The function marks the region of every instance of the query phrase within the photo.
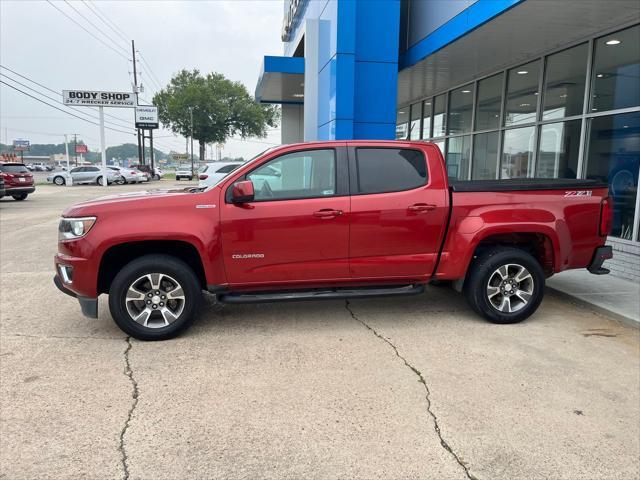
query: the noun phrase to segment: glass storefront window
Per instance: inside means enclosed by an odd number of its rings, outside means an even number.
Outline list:
[[[433,118],[433,137],[439,137],[445,135],[445,121],[446,99],[446,94],[443,94],[436,97],[434,101]]]
[[[396,132],[396,139],[399,140],[408,138],[409,111],[409,107],[405,107],[397,111]]]
[[[593,73],[593,86],[591,94],[591,112],[625,108],[640,105],[640,24],[628,29],[605,36],[596,40]]]
[[[431,138],[431,127],[432,107],[432,103],[431,99],[423,101],[423,117],[422,130],[422,134],[421,138],[426,139]]]
[[[410,114],[409,135],[410,140],[420,140],[420,120],[422,115],[421,108],[421,103],[418,103],[411,106]]]
[[[447,139],[446,162],[446,166],[449,179],[462,180],[468,180],[469,161],[470,159],[471,136],[463,136],[459,137],[454,137]]]
[[[535,147],[535,126],[522,128],[505,130],[501,157],[500,176],[503,179],[532,177],[533,158]]]
[[[572,121],[541,125],[541,130],[536,177],[543,178],[577,178],[579,152],[581,128],[582,120],[572,120]]]
[[[449,97],[449,104],[447,126],[447,134],[457,134],[469,132],[471,129],[473,102],[473,84],[470,84],[451,91]]]
[[[507,93],[505,115],[505,126],[533,123],[536,119],[538,87],[540,72],[540,60],[535,61],[512,69],[508,71],[508,76]]]
[[[582,44],[547,57],[545,78],[544,95],[543,120],[557,119],[582,114],[584,104],[585,76],[588,52],[588,44]]]
[[[475,122],[475,130],[485,130],[498,128],[500,123],[500,117],[502,94],[503,74],[498,74],[478,82],[477,104]]]
[[[498,131],[474,135],[474,141],[472,169],[472,180],[484,180],[495,179],[497,175],[498,149],[499,134]]]
[[[618,237],[631,240],[632,239],[639,171],[640,167],[640,112],[622,114],[593,118],[589,120],[589,129],[588,148],[586,154],[586,177],[608,182],[610,186],[609,195],[613,198],[614,218],[612,235]]]

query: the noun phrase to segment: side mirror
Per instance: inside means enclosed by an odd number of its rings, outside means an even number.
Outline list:
[[[249,180],[241,181],[235,183],[232,188],[232,202],[238,204],[246,203],[250,202],[254,200],[254,187],[253,182]]]

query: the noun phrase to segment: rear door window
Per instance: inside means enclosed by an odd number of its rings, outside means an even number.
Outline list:
[[[426,163],[423,153],[417,150],[384,148],[356,148],[356,165],[357,169],[356,182],[356,194],[370,194],[410,190],[426,185],[428,177]]]

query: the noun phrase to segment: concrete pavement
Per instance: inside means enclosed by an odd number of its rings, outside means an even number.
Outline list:
[[[640,332],[553,294],[547,296],[537,314],[522,324],[508,326],[490,325],[473,314],[455,291],[430,287],[425,295],[405,298],[259,305],[220,306],[209,296],[200,319],[184,336],[167,342],[146,343],[127,339],[110,320],[105,297],[100,302],[100,318],[96,322],[82,318],[76,301],[57,292],[51,281],[58,215],[67,204],[104,194],[99,187],[42,187],[25,202],[0,200],[0,479],[60,478],[175,479],[227,478],[494,479],[530,478],[601,479],[637,478],[640,473]],[[140,190],[139,186],[123,186],[109,191]]]

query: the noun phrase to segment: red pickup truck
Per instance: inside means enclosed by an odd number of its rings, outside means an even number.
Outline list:
[[[78,298],[84,315],[97,318],[97,296],[108,293],[110,313],[121,330],[134,337],[147,340],[168,339],[180,333],[194,321],[203,291],[214,293],[220,302],[235,303],[405,295],[423,293],[426,283],[451,281],[477,313],[494,323],[518,323],[535,312],[544,294],[545,278],[566,269],[585,268],[596,274],[609,273],[601,264],[613,254],[605,242],[613,220],[607,185],[587,180],[526,179],[449,183],[442,154],[434,144],[422,142],[370,141],[337,141],[290,145],[271,149],[235,170],[213,187],[142,192],[106,197],[68,207],[60,221],[55,283],[62,291]]]

